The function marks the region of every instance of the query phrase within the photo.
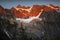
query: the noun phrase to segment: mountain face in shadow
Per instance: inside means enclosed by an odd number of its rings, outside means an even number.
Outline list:
[[[27,7],[19,5],[16,8],[13,7],[11,9],[5,9],[5,8],[3,8],[2,6],[0,6],[0,39],[5,40],[5,39],[8,40],[9,38],[10,40],[60,40],[60,18],[59,17],[60,16],[60,6],[55,6],[51,4],[47,6],[46,5],[33,5],[32,7],[27,6]],[[19,20],[16,20],[16,18],[19,18]],[[21,19],[23,19],[22,21]],[[30,22],[28,22],[30,20]],[[26,22],[24,22],[25,20]],[[28,20],[28,19],[30,19]]]
[[[58,39],[59,40],[60,32],[59,33],[60,29],[59,31],[60,27],[59,29],[60,21],[59,17],[60,13],[60,12],[58,12],[54,10],[53,10],[49,12],[45,12],[45,10],[40,17],[41,18],[42,18],[44,22],[44,26],[43,27],[46,33],[48,38],[46,39],[49,40],[57,40]]]

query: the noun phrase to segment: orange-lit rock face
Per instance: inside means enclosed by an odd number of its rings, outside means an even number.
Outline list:
[[[19,5],[15,8],[21,8],[26,9],[30,8],[28,5],[27,7]]]
[[[42,12],[45,11],[47,12],[53,10],[60,10],[60,7],[59,6],[55,6],[51,4],[49,6],[43,5],[33,5],[33,7],[27,7],[19,5],[15,8],[11,8],[12,14],[13,12],[15,16],[19,18],[31,17],[36,16],[40,14],[40,16]],[[40,10],[44,9],[43,10],[43,11]]]
[[[51,4],[47,6],[45,5],[34,5],[31,7],[27,6],[23,6],[19,5],[15,8],[13,7],[10,9],[13,14],[18,18],[22,18],[33,17],[34,16],[35,17],[42,14],[42,12],[45,11],[47,12],[53,10],[60,10],[60,6],[56,6]],[[0,13],[5,14],[6,13],[5,9],[1,6],[0,7]],[[43,8],[43,11],[42,10]]]
[[[44,5],[42,5],[44,11],[48,12],[49,11],[54,10],[52,8]]]
[[[1,6],[0,7],[0,13],[5,14],[6,13],[4,8]]]
[[[59,9],[60,11],[60,6]]]
[[[36,16],[40,13],[41,9],[42,8],[38,5],[34,5],[31,10],[29,14],[29,16]]]
[[[55,10],[59,10],[59,6],[55,6],[51,4],[48,6]]]
[[[23,18],[24,14],[23,14],[18,10],[14,9],[16,8],[11,8],[11,12],[14,13],[15,16],[19,18]]]

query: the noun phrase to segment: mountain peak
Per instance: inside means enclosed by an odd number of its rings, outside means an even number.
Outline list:
[[[31,8],[29,6],[25,6],[17,5],[16,8],[22,8],[26,9]]]
[[[18,8],[22,7],[20,4],[15,7]]]

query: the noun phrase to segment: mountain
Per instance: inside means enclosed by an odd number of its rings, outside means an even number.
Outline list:
[[[10,10],[11,10],[11,14],[12,13],[16,16],[14,17],[21,18],[26,18],[36,16],[40,14],[42,13],[40,13],[43,8],[44,11],[48,11],[46,12],[53,10],[59,11],[60,10],[60,6],[56,6],[52,4],[47,5],[49,6],[43,5],[33,5],[32,7],[26,6],[17,5],[15,9],[13,6]],[[0,7],[0,13],[6,13],[5,9],[1,6]]]
[[[1,25],[0,31],[3,30],[4,33],[9,37],[9,39],[13,39],[13,40],[25,40],[25,39],[27,40],[28,39],[28,40],[60,40],[60,18],[59,17],[60,17],[60,12],[59,12],[60,11],[60,6],[55,6],[55,5],[49,4],[49,5],[34,5],[31,7],[28,6],[26,7],[26,6],[21,6],[21,5],[18,5],[16,8],[13,7],[11,9],[6,9],[1,6],[0,6],[0,14],[2,14],[2,16],[0,15],[0,25]],[[26,36],[26,35],[28,35]],[[4,14],[4,15],[3,14]],[[6,33],[7,33],[7,34]],[[8,34],[8,35],[7,34]],[[27,39],[26,38],[27,38]]]

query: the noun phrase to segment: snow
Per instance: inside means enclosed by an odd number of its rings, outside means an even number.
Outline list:
[[[40,13],[38,14],[40,15],[38,15],[35,17],[36,16],[30,17],[27,19],[20,18],[16,18],[16,20],[20,20],[22,22],[28,23],[32,21],[34,19],[39,19],[41,22],[42,19],[38,17],[41,15],[41,14],[43,10],[43,8]]]

